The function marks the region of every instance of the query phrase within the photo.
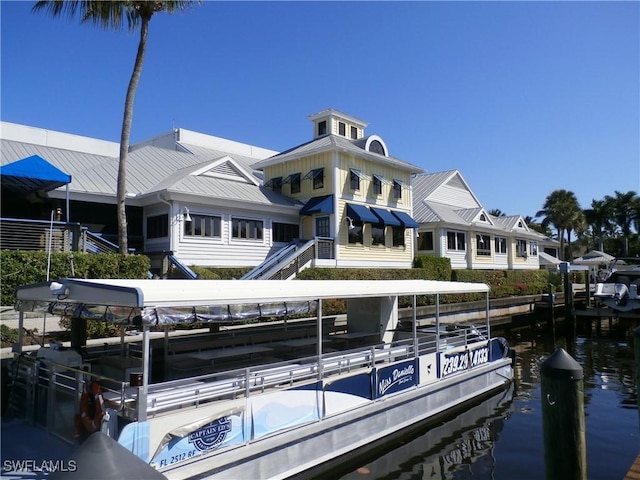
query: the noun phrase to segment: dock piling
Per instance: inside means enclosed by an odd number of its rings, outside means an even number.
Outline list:
[[[558,348],[541,364],[541,396],[546,480],[564,480],[568,479],[587,480],[584,406],[583,369],[563,348]]]

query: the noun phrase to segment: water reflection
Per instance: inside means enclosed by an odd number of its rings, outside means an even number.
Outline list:
[[[512,403],[514,389],[512,384],[507,390],[503,390],[478,404],[419,435],[401,440],[400,445],[391,452],[364,464],[354,471],[345,475],[341,479],[402,479],[407,478],[442,479],[455,478],[455,471],[462,469],[469,469],[471,465],[485,458],[490,465],[496,462],[493,456],[494,443],[504,426],[504,419],[508,417]]]
[[[595,333],[590,330],[573,335],[573,328],[551,330],[546,328],[528,329],[506,336],[517,353],[515,374],[516,382],[511,388],[491,397],[450,419],[416,436],[408,438],[372,459],[347,467],[343,475],[334,477],[342,480],[451,479],[544,479],[544,452],[540,395],[540,365],[558,346],[563,348],[583,366],[588,479],[592,480],[622,478],[640,451],[639,423],[635,390],[633,347],[629,333],[634,326],[622,325],[619,329]]]

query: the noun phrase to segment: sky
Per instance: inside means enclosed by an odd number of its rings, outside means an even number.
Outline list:
[[[491,2],[334,2],[206,2],[179,14],[159,13],[151,19],[146,57],[135,101],[131,144],[156,136],[178,127],[279,151],[310,141],[313,133],[308,116],[330,107],[369,123],[365,133],[380,135],[392,155],[432,173],[458,169],[484,207],[511,215],[535,216],[551,192],[560,188],[574,192],[582,208],[615,192],[640,191],[640,1]],[[119,142],[125,96],[139,40],[138,31],[106,31],[80,21],[31,13],[32,1],[0,1],[0,119],[4,121]]]

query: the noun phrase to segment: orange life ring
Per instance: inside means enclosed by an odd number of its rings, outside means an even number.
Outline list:
[[[83,393],[80,400],[80,416],[86,435],[90,435],[90,434],[100,430],[104,413],[104,401],[102,395],[102,389],[98,381],[93,381],[89,384],[88,391]]]

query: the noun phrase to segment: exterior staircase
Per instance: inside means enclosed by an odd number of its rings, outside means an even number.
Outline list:
[[[293,241],[269,257],[262,263],[244,275],[241,279],[269,280],[278,279],[283,280],[292,279],[301,271],[313,265],[315,259],[328,259],[333,258],[333,239],[316,238],[305,242]]]

